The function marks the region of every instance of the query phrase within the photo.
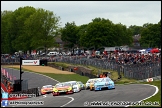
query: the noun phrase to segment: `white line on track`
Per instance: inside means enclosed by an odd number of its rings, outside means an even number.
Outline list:
[[[154,94],[150,96],[139,101],[137,102],[141,102],[142,101],[150,98],[157,94],[159,90],[157,86],[149,84],[141,84],[144,85],[148,85],[154,87],[156,88],[154,89],[156,89]],[[126,105],[128,106],[124,106],[127,107],[132,106],[130,105]]]
[[[71,100],[67,103],[59,107],[63,107],[69,104],[73,101],[74,101],[74,98],[73,97],[65,96],[58,96],[60,97],[64,97],[71,98]]]

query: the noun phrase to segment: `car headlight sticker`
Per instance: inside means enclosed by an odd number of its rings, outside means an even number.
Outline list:
[[[54,92],[58,92],[58,90],[57,89],[53,89]]]

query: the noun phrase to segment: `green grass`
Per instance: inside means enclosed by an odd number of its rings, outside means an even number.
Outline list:
[[[61,74],[55,74],[47,73],[43,73],[43,74],[48,76],[61,82],[67,81],[71,81],[69,80],[74,81],[81,81],[85,84],[89,78],[85,76],[83,76],[76,74],[67,74],[69,75]]]

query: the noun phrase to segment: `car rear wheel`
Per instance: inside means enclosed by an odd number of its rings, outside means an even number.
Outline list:
[[[82,90],[85,90],[85,87],[83,87]]]

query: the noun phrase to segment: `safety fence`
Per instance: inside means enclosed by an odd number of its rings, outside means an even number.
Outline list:
[[[99,75],[102,71],[103,70],[110,70],[117,71],[119,76],[119,78],[122,74],[127,78],[131,78],[139,80],[148,78],[152,77],[161,76],[161,61],[155,62],[149,62],[133,64],[120,64],[114,60],[103,59],[99,59],[95,58],[90,59],[86,56],[57,56],[59,57],[47,58],[48,62],[59,62],[68,63],[78,66],[76,65],[88,66],[92,66],[98,68],[98,73]],[[17,61],[19,60],[17,59],[13,59],[15,60],[8,60],[6,61],[11,64]],[[75,72],[82,75],[82,70],[78,71]],[[46,59],[44,58],[32,58],[35,59]],[[1,64],[3,61],[3,63],[6,62],[5,60],[1,60]]]
[[[124,77],[129,78],[131,78],[139,80],[150,78],[154,77],[161,76],[161,62],[149,63],[150,62],[143,64],[137,64],[129,65],[121,66],[121,69],[120,67],[122,74],[123,72]]]

